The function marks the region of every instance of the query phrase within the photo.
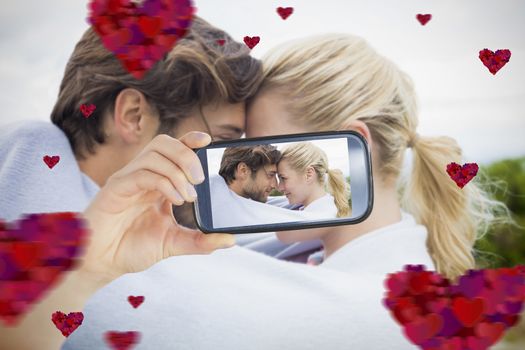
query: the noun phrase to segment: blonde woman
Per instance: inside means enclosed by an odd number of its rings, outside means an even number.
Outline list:
[[[318,266],[279,260],[238,246],[220,250],[204,256],[176,256],[156,264],[143,273],[126,274],[97,293],[86,306],[84,323],[68,338],[64,350],[104,348],[103,335],[109,329],[138,330],[144,335],[141,345],[146,349],[182,348],[209,349],[331,349],[402,350],[419,348],[408,341],[381,301],[385,292],[384,282],[387,274],[401,270],[405,264],[423,264],[453,279],[474,267],[473,245],[476,239],[505,209],[503,205],[490,199],[479,185],[479,176],[461,190],[445,173],[446,164],[453,161],[462,163],[460,148],[452,138],[418,136],[415,92],[409,77],[390,61],[377,53],[361,38],[343,34],[334,34],[311,37],[286,43],[270,52],[264,59],[265,81],[247,111],[247,137],[257,136],[348,129],[362,133],[371,147],[374,188],[374,208],[367,220],[354,225],[279,233],[279,238],[292,242],[320,239],[324,248],[324,261]],[[405,150],[412,147],[414,160],[408,181],[399,177]],[[147,300],[139,310],[132,310],[126,300],[129,294],[144,295]],[[119,222],[113,213],[103,216],[90,214],[94,226],[110,220]],[[102,236],[118,234],[117,228]],[[121,315],[118,319],[107,315]],[[142,256],[138,250],[133,256]]]
[[[290,204],[302,205],[301,210],[321,213],[328,218],[345,217],[350,216],[349,195],[349,186],[340,170],[329,168],[328,157],[324,151],[310,142],[301,142],[289,146],[283,149],[281,158],[277,166],[279,181],[278,190],[286,196]]]

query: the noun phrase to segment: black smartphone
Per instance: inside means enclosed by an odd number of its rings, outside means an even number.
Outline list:
[[[205,181],[195,187],[198,195],[193,207],[195,221],[202,232],[250,233],[292,230],[360,223],[369,216],[373,205],[373,187],[370,151],[367,142],[359,133],[352,131],[333,131],[263,137],[214,142],[203,148],[195,150],[203,166]]]

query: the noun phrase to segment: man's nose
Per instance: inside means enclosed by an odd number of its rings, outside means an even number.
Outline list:
[[[278,183],[276,177],[274,177],[276,176],[272,177],[271,184],[272,188],[274,188],[274,189],[278,187]]]

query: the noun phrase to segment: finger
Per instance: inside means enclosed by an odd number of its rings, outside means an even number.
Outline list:
[[[146,169],[140,169],[131,174],[119,177],[110,177],[103,189],[108,194],[100,204],[106,211],[115,213],[125,209],[130,206],[129,197],[146,191],[158,191],[163,194],[166,198],[176,205],[180,205],[184,203],[184,199],[181,195],[175,188],[169,179],[165,177]]]
[[[178,139],[188,147],[194,149],[204,147],[208,145],[211,141],[212,140],[210,135],[206,133],[194,131],[187,133]]]
[[[189,182],[184,173],[179,167],[161,154],[153,150],[143,154],[130,163],[127,172],[132,173],[141,169],[149,170],[169,179],[178,193],[182,195],[185,201],[192,202],[196,199],[197,195],[193,185]]]
[[[144,149],[141,153],[141,155],[151,151],[155,151],[161,154],[168,159],[179,166],[191,183],[196,184],[201,183],[204,179],[204,175],[201,163],[195,152],[191,148],[192,146],[199,145],[199,146],[209,144],[210,138],[208,134],[197,132],[193,132],[185,135],[183,140],[189,144],[189,146],[181,141],[164,134],[156,136]]]

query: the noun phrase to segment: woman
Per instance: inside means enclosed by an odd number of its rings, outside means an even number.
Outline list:
[[[290,204],[299,204],[303,206],[301,210],[321,213],[329,218],[346,217],[350,216],[349,195],[349,187],[341,171],[334,169],[329,169],[328,162],[328,157],[324,151],[310,142],[300,142],[287,147],[282,151],[282,155],[278,165],[279,184],[278,189],[280,192],[284,193]],[[325,181],[325,176],[328,177],[328,182]],[[327,193],[326,187],[328,187],[329,193]]]
[[[371,149],[374,186],[374,207],[369,217],[360,224],[315,230],[283,232],[278,235],[281,240],[292,242],[320,239],[323,243],[325,259],[349,242],[372,231],[400,222],[403,214],[424,227],[427,235],[425,254],[429,254],[438,272],[452,280],[475,266],[473,251],[475,241],[497,217],[499,212],[509,213],[503,204],[490,199],[476,181],[472,181],[462,190],[449,178],[445,170],[449,162],[461,163],[461,150],[455,141],[448,137],[421,137],[416,131],[418,123],[415,91],[411,79],[392,62],[379,54],[362,38],[344,34],[328,34],[285,43],[272,50],[263,59],[265,79],[249,107],[247,121],[247,137],[332,130],[354,130],[361,133],[367,140]],[[399,177],[406,148],[412,148],[413,158],[412,170],[409,179]]]

